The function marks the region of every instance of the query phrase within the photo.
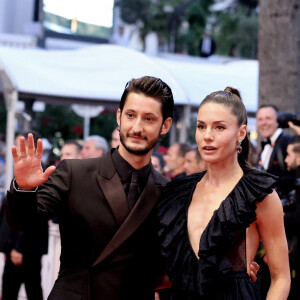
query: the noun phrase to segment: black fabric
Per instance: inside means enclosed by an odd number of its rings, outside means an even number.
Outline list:
[[[272,145],[271,144],[271,140],[269,138],[265,140],[262,140],[261,143],[261,151],[263,151],[264,147],[268,144]]]
[[[287,147],[290,142],[292,137],[282,132],[276,140],[273,149],[268,167],[265,171],[278,177],[276,188],[277,192],[281,198],[285,196],[293,189],[294,177],[293,172],[288,172],[284,160],[287,155]],[[263,169],[261,158],[261,151],[259,154],[258,159],[257,168]]]
[[[37,255],[30,253],[25,253],[23,257],[23,262],[22,266],[15,266],[10,259],[10,257],[8,254],[7,256],[3,272],[2,291],[2,300],[17,300],[20,288],[22,283],[24,283],[27,297],[28,300],[43,300],[43,296],[41,284],[41,255]]]
[[[112,157],[113,162],[122,183],[125,192],[127,196],[128,202],[130,209],[132,209],[142,191],[143,191],[145,184],[146,183],[151,170],[151,163],[147,164],[146,166],[139,170],[135,170],[119,153],[117,148],[113,150]],[[129,200],[129,193],[130,187],[132,190]],[[134,184],[132,181],[132,176],[134,176]],[[131,182],[133,187],[131,187]]]
[[[256,202],[262,201],[273,189],[275,182],[275,177],[263,171],[249,169],[244,171],[244,175],[213,215],[202,235],[198,255],[200,259],[196,257],[190,244],[187,231],[187,211],[196,185],[206,173],[193,174],[183,179],[174,181],[168,184],[161,195],[161,200],[157,206],[158,230],[161,246],[161,255],[167,259],[168,267],[168,275],[173,284],[173,299],[189,300],[204,299],[258,299],[256,285],[252,288],[246,270],[246,265],[242,266],[236,265],[241,263],[240,258],[235,260],[227,254],[233,249],[238,248],[243,244],[239,242],[243,234],[245,239],[246,228],[256,220]],[[243,269],[245,278],[241,279],[241,276],[233,276],[237,270]],[[227,290],[228,283],[236,287],[232,292]]]
[[[139,174],[137,171],[133,171],[132,173],[131,180],[128,193],[128,197],[129,208],[132,210],[136,203],[138,199],[140,193],[139,182]]]
[[[172,182],[174,180],[180,179],[186,177],[186,173],[184,172],[181,173],[171,178]]]

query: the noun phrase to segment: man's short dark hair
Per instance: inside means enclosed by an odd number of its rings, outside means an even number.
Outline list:
[[[288,144],[291,145],[293,146],[293,152],[299,154],[300,154],[300,136],[298,135],[295,136],[294,135],[290,143]]]
[[[185,143],[178,143],[178,156],[183,157],[185,157],[185,154],[191,150],[192,148],[189,144]]]
[[[198,149],[198,147],[199,146],[195,145],[193,146],[192,146],[190,151],[188,152],[193,151],[195,154],[195,156],[198,163],[201,163],[199,162],[203,159],[202,158]]]
[[[125,89],[122,95],[119,107],[122,113],[122,111],[129,93],[134,92],[132,93],[143,94],[148,97],[154,98],[155,99],[162,104],[162,109],[163,121],[170,117],[172,118],[173,116],[174,101],[172,91],[171,89],[165,82],[158,78],[149,76],[145,76],[137,79],[132,79],[126,84]]]
[[[277,106],[273,104],[263,104],[259,106],[258,110],[262,108],[269,108],[267,107],[273,108],[276,112],[277,114],[279,111],[279,110]]]

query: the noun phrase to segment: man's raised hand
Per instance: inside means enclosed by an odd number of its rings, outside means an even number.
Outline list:
[[[14,173],[15,179],[19,189],[26,190],[31,190],[45,182],[55,169],[55,166],[51,166],[46,169],[44,173],[41,163],[41,158],[43,153],[43,149],[42,140],[38,139],[37,143],[37,147],[35,150],[34,142],[32,134],[28,134],[28,145],[26,150],[25,136],[20,138],[20,149],[17,149],[14,145],[12,148],[12,152],[14,163]]]

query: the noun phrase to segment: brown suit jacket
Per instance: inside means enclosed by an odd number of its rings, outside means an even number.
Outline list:
[[[6,205],[7,222],[15,229],[23,228],[35,218],[47,218],[58,217],[59,221],[62,247],[60,271],[52,291],[49,296],[48,300],[74,300],[81,299],[85,300],[143,299],[153,299],[155,282],[159,260],[158,255],[158,246],[153,218],[151,212],[159,197],[162,187],[169,181],[152,168],[146,185],[134,209],[130,212],[124,190],[111,158],[111,152],[101,158],[82,160],[63,160],[45,184],[39,187],[37,192],[26,192],[16,191],[12,186],[8,194]]]

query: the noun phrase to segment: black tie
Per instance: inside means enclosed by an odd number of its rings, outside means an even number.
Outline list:
[[[266,145],[269,144],[271,145],[271,141],[269,138],[266,140],[261,141],[261,150],[263,150]]]
[[[139,176],[138,172],[134,171],[133,170],[131,180],[128,193],[128,201],[130,210],[132,210],[136,203],[138,199],[139,195],[139,186],[138,182]]]

